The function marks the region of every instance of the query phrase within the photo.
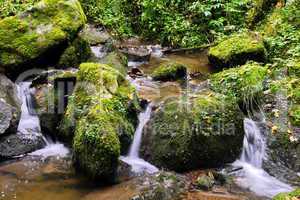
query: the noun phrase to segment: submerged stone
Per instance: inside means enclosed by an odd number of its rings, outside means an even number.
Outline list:
[[[217,68],[220,69],[227,67],[231,67],[245,64],[249,60],[257,61],[259,62],[263,62],[266,56],[266,52],[263,41],[259,36],[253,33],[244,33],[240,34],[235,34],[220,42],[217,45],[210,48],[208,53],[208,57],[211,64]]]

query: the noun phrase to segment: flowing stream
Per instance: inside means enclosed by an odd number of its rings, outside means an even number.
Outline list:
[[[53,142],[50,138],[44,136],[41,131],[40,122],[37,114],[35,108],[33,97],[34,89],[30,88],[31,82],[30,81],[26,82],[22,82],[18,86],[19,91],[19,95],[22,100],[20,121],[18,127],[18,134],[21,134],[27,137],[31,137],[36,140],[38,137],[42,138],[46,145],[44,148],[40,149],[29,154],[33,156],[39,156],[44,158],[52,156],[56,156],[65,157],[69,153],[69,149],[68,149],[62,144]]]
[[[244,122],[245,135],[243,143],[243,148],[242,153],[240,159],[233,163],[233,166],[238,167],[242,167],[243,169],[237,172],[237,180],[238,184],[244,187],[249,189],[254,192],[258,195],[268,197],[273,197],[279,193],[284,192],[288,192],[293,190],[293,188],[287,184],[284,183],[271,176],[263,170],[262,166],[265,155],[266,146],[265,139],[260,130],[256,122],[250,119],[246,118]]]
[[[128,156],[124,157],[121,157],[121,160],[127,163],[132,166],[132,171],[136,173],[148,172],[149,173],[154,173],[158,171],[158,169],[154,166],[139,157],[139,152],[141,144],[142,137],[143,131],[144,126],[146,125],[150,118],[152,109],[152,104],[149,104],[145,110],[145,111],[140,113],[138,119],[139,119],[139,123],[136,129],[134,136],[133,142],[132,142]]]

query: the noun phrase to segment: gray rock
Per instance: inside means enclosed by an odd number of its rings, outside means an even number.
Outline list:
[[[33,133],[29,135],[27,134],[13,134],[2,137],[1,136],[0,143],[0,158],[10,158],[15,156],[19,156],[36,150],[42,148],[45,144],[45,143],[41,134],[39,134]]]
[[[0,135],[5,134],[12,133],[16,133],[19,120],[20,116],[20,101],[17,95],[17,90],[16,85],[12,82],[5,76],[0,74]]]

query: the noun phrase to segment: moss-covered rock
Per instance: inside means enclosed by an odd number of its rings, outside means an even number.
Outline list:
[[[296,189],[295,191],[288,193],[281,193],[277,195],[272,199],[275,200],[292,200],[300,198],[300,188]]]
[[[154,71],[151,75],[153,78],[153,80],[166,81],[173,81],[181,78],[185,78],[187,74],[187,68],[185,65],[177,63],[166,63],[164,64],[163,64],[154,70]]]
[[[99,61],[101,63],[109,65],[113,67],[117,70],[125,77],[127,74],[127,68],[128,62],[127,57],[122,54],[121,53],[117,51],[112,51],[114,52],[111,52]]]
[[[268,11],[270,11],[278,1],[279,0],[253,0],[252,3],[251,8],[248,10],[246,18],[247,25],[251,28],[262,19],[267,12]]]
[[[267,73],[268,69],[255,62],[248,62],[248,63],[238,68],[234,68],[228,69],[218,73],[214,74],[210,77],[210,87],[213,91],[221,93],[236,98],[238,102],[245,104],[249,103],[254,99],[256,99],[262,95],[264,88],[264,82],[267,77]]]
[[[59,67],[66,68],[73,67],[77,67],[82,63],[88,61],[88,60],[91,56],[92,55],[90,46],[87,40],[78,37],[65,49],[63,53],[60,57],[58,64]]]
[[[261,62],[265,60],[266,55],[266,51],[262,40],[257,34],[253,33],[243,33],[239,34],[235,34],[220,42],[216,46],[210,47],[208,55],[209,61],[217,68],[231,67],[233,66],[245,64],[248,60],[252,60]]]
[[[58,59],[58,56],[65,47],[68,41],[72,41],[80,29],[85,24],[86,18],[80,4],[77,0],[42,0],[33,7],[24,12],[12,17],[8,17],[0,21],[0,68],[7,73],[13,72],[15,76],[17,71],[25,70],[27,66],[26,63],[34,61],[53,62]]]
[[[233,99],[217,93],[207,91],[189,100],[169,100],[153,114],[150,121],[145,130],[144,135],[142,149],[142,154],[144,158],[159,167],[164,167],[172,170],[181,171],[189,170],[201,167],[214,167],[222,165],[227,162],[232,162],[239,156],[242,145],[243,137],[243,115]]]
[[[69,99],[69,103],[60,126],[60,131],[63,136],[69,139],[69,143],[73,141],[74,158],[77,168],[84,172],[93,178],[100,178],[113,179],[118,165],[118,160],[120,153],[126,153],[133,137],[134,132],[134,128],[136,124],[136,113],[138,106],[134,88],[127,82],[119,71],[108,65],[96,63],[82,63],[79,68],[76,85],[73,94]]]

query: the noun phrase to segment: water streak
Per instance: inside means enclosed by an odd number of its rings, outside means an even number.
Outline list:
[[[143,131],[145,125],[146,125],[150,118],[152,109],[152,105],[150,104],[149,104],[144,112],[140,113],[138,119],[139,119],[139,123],[134,135],[134,137],[128,156],[124,157],[121,157],[121,160],[131,165],[132,167],[133,172],[138,173],[146,172],[150,173],[154,173],[158,171],[158,169],[157,168],[139,157],[139,152],[141,144]]]
[[[266,172],[262,168],[262,163],[265,158],[266,146],[265,139],[255,121],[246,118],[244,121],[245,136],[244,138],[242,154],[240,159],[233,163],[233,166],[238,167],[244,168],[236,173],[237,177],[236,181],[241,186],[249,189],[254,192],[258,195],[268,197],[273,197],[279,193],[284,192],[288,192],[293,190],[293,188],[287,184],[284,183],[271,176]]]

